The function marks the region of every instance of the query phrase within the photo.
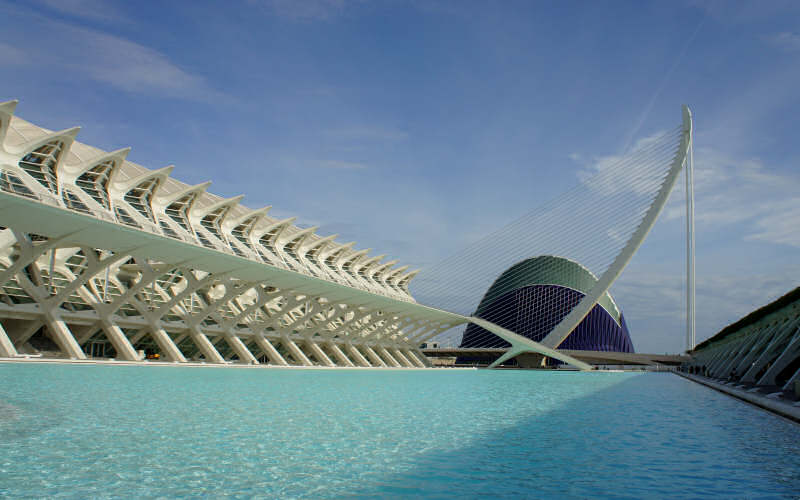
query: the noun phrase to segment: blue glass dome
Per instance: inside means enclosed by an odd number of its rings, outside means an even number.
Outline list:
[[[575,262],[558,256],[538,256],[516,264],[501,274],[485,294],[474,315],[538,342],[542,340],[578,303],[598,280],[588,269]],[[605,293],[585,318],[557,348],[564,349],[627,352],[635,352],[623,314],[609,293]],[[471,324],[466,328],[460,347],[467,348],[510,347],[509,343],[477,325]]]

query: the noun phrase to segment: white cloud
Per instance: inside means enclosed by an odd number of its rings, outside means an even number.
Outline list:
[[[695,152],[695,217],[698,231],[729,229],[731,235],[741,240],[757,240],[772,243],[800,247],[800,232],[797,225],[800,217],[800,177],[779,173],[766,167],[759,159],[741,159],[730,156],[711,148],[697,148]],[[684,218],[683,198],[674,195],[664,214],[667,219]]]
[[[5,43],[0,42],[0,64],[12,65],[25,64],[29,59],[24,50]]]
[[[665,140],[664,132],[659,132],[649,136],[639,139],[626,154],[597,157],[588,165],[577,172],[577,176],[580,182],[593,190],[597,191],[606,196],[628,192],[638,195],[654,194],[654,188],[660,185],[671,163],[671,153],[666,150],[660,150],[658,160],[662,162],[664,168],[661,170],[648,167],[640,169],[637,163],[631,161],[638,153],[651,150],[643,155],[647,162],[653,161],[652,148]],[[636,175],[630,174],[636,168]]]
[[[676,352],[685,348],[685,277],[681,272],[671,273],[648,272],[641,269],[631,273],[627,272],[613,285],[612,294],[620,305],[631,329],[631,336],[638,352]],[[800,284],[800,278],[787,281],[787,273],[800,277],[800,265],[791,265],[781,274],[706,274],[699,268],[696,280],[696,325],[697,343],[711,336],[724,327],[756,309],[776,299]]]
[[[32,23],[38,26],[40,37],[10,37],[20,41],[18,45],[0,44],[0,61],[25,66],[32,79],[51,80],[55,74],[75,82],[90,80],[103,83],[127,92],[196,100],[226,99],[225,95],[211,87],[204,78],[180,67],[159,51],[114,35],[65,23],[50,20],[43,16],[29,12],[19,12],[21,24]]]
[[[70,15],[97,21],[112,21],[117,22],[124,21],[127,19],[113,5],[111,2],[99,0],[39,0],[37,2],[49,8]]]

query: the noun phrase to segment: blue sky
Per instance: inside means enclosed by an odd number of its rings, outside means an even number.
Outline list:
[[[696,119],[698,341],[800,284],[800,150],[796,118],[800,113],[800,5],[796,2],[530,2],[285,0],[230,2],[102,2],[91,0],[1,2],[0,71],[2,99],[20,99],[19,116],[54,130],[81,124],[80,141],[109,150],[132,146],[131,160],[152,168],[176,164],[175,177],[190,184],[213,180],[211,191],[222,196],[245,194],[248,207],[274,205],[273,215],[300,215],[300,223],[321,225],[321,231],[424,268],[578,183],[578,174],[603,156],[618,154],[637,139],[679,124],[681,103],[691,104]],[[672,352],[683,349],[683,193],[676,191],[661,220],[612,291],[626,314],[637,351]]]

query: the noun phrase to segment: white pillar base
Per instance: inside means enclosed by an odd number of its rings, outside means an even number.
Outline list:
[[[15,357],[19,355],[13,343],[1,325],[0,326],[0,357]]]
[[[261,334],[257,334],[252,337],[256,344],[265,354],[269,358],[271,362],[281,366],[288,366],[287,362],[269,341]]]

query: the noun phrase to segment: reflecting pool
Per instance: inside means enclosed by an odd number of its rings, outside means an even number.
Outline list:
[[[0,363],[0,496],[129,497],[171,496],[355,497],[509,497],[612,498],[677,497],[790,497],[800,495],[800,426],[670,374],[597,373],[465,370],[329,370],[48,365]]]

